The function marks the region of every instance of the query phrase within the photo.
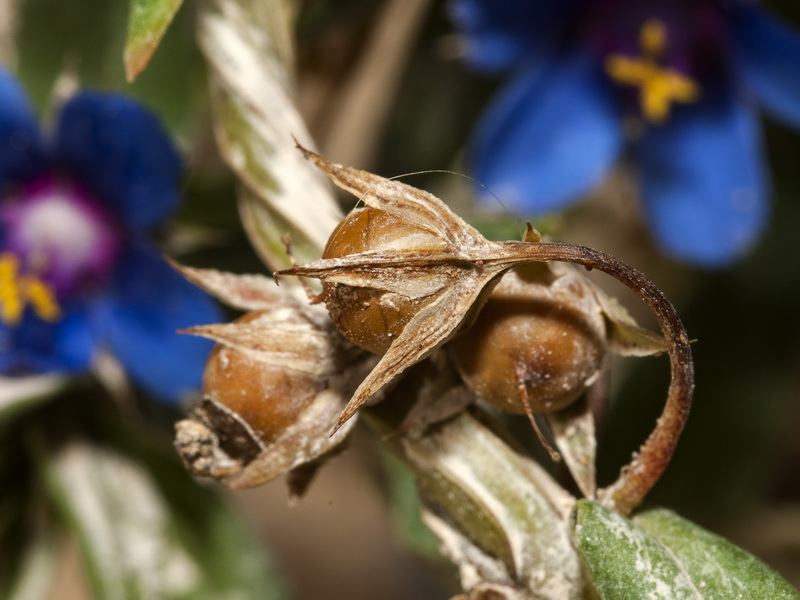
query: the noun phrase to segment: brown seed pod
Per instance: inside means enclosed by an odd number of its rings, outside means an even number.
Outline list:
[[[257,276],[240,276],[213,271],[181,268],[184,275],[236,307],[256,309],[232,323],[194,327],[185,332],[207,337],[217,342],[208,360],[204,377],[204,397],[191,408],[190,418],[177,423],[175,445],[189,470],[197,476],[219,479],[229,486],[237,488],[259,485],[287,473],[292,496],[300,495],[317,466],[341,447],[351,426],[331,438],[330,431],[359,382],[375,361],[341,337],[324,311],[298,300],[291,291],[278,289],[271,280]]]
[[[322,296],[331,317],[341,334],[360,347],[376,354],[383,355],[415,314],[432,300],[432,296],[412,297],[393,291],[351,286],[332,282],[324,282]],[[411,247],[417,248],[429,246],[431,250],[442,250],[442,242],[422,228],[394,214],[369,207],[355,209],[340,223],[330,237],[322,257],[328,259],[370,252],[384,252]]]
[[[265,446],[271,444],[285,429],[289,427],[327,385],[327,380],[325,376],[288,368],[280,364],[272,364],[259,359],[258,355],[241,349],[223,344],[216,344],[210,355],[204,373],[203,390],[206,397],[231,411],[249,426]],[[270,311],[254,311],[233,322],[241,325],[261,322],[270,322]]]
[[[552,413],[574,402],[598,377],[607,349],[605,323],[590,282],[574,269],[560,265],[556,268],[541,263],[518,266],[504,275],[473,323],[446,346],[464,380],[477,395],[499,409],[517,414],[532,413]]]

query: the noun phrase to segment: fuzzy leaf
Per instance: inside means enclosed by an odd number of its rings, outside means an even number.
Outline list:
[[[732,598],[768,598],[772,600],[798,600],[800,593],[774,571],[753,556],[724,539],[705,530],[667,510],[655,508],[634,517],[635,524],[658,538],[678,560],[707,600],[726,600]]]
[[[416,474],[427,510],[425,520],[440,540],[443,552],[460,566],[463,586],[469,591],[497,585],[515,598],[513,591],[521,592],[519,596],[553,600],[582,599],[584,583],[578,559],[569,540],[567,518],[573,499],[553,482],[538,465],[517,453],[468,413],[463,413],[418,441],[401,440],[402,450]]]
[[[796,600],[800,595],[770,569],[742,550],[667,511],[658,510],[645,513],[631,521],[591,501],[578,501],[574,535],[577,546],[601,600],[637,600],[650,597],[654,600],[760,598]]]
[[[74,443],[67,447],[48,465],[50,489],[54,499],[71,525],[70,529],[78,538],[91,587],[97,597],[120,598],[128,596],[149,597],[167,597],[185,593],[197,585],[201,574],[186,551],[178,543],[170,529],[167,508],[149,476],[141,467],[110,451],[97,449],[83,443]]]
[[[14,571],[7,590],[4,574],[0,568],[0,594],[8,600],[43,600],[52,594],[52,582],[56,569],[59,547],[56,530],[51,520],[39,517],[23,543],[12,548],[4,547],[1,551],[8,557],[13,556],[14,562],[8,562],[3,566],[7,569],[12,563]],[[6,513],[11,520],[20,513],[13,514]]]
[[[279,587],[270,579],[256,547],[234,513],[211,493],[196,486],[185,474],[171,456],[147,465],[109,448],[90,445],[85,442],[74,442],[65,446],[53,457],[40,445],[39,460],[47,481],[49,494],[78,542],[91,588],[97,598],[218,598],[239,593],[272,599],[285,597]]]
[[[124,61],[127,79],[130,83],[144,70],[181,5],[183,0],[130,0],[130,9],[127,38],[124,53]]]
[[[590,578],[602,600],[638,600],[645,598],[656,600],[703,600],[701,593],[664,545],[629,520],[590,501],[582,500],[577,503],[577,515],[574,531],[577,547],[587,568]]]
[[[213,105],[216,137],[223,157],[242,183],[240,191],[240,208],[244,225],[256,250],[268,266],[274,270],[288,267],[292,262],[284,247],[287,233],[292,244],[294,257],[303,261],[318,257],[322,252],[329,235],[342,216],[324,177],[296,151],[294,137],[308,144],[310,138],[303,120],[293,103],[293,53],[291,43],[291,21],[287,3],[280,0],[212,0],[201,5],[198,20],[198,40],[210,66]]]

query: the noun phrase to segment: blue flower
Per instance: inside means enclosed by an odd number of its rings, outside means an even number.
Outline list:
[[[172,269],[147,240],[147,235],[177,207],[182,166],[179,156],[153,115],[135,102],[118,95],[83,92],[69,99],[61,110],[52,136],[42,136],[23,90],[11,76],[0,69],[0,373],[11,376],[52,372],[74,373],[89,369],[100,350],[113,353],[140,387],[164,400],[176,400],[200,387],[203,364],[210,348],[206,341],[175,333],[181,327],[221,320],[216,304]]]
[[[762,233],[768,217],[768,180],[765,170],[756,103],[777,118],[794,126],[800,125],[800,37],[755,6],[742,0],[455,0],[450,4],[454,20],[464,35],[468,58],[475,67],[488,71],[510,70],[511,76],[476,128],[471,156],[476,177],[516,209],[536,214],[561,209],[595,186],[624,150],[628,151],[638,173],[646,218],[655,238],[666,251],[682,260],[712,267],[728,265],[744,253]]]

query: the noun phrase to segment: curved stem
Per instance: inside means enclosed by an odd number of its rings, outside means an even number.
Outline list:
[[[620,281],[639,295],[655,315],[667,341],[671,370],[671,378],[666,403],[653,431],[628,465],[622,468],[618,480],[598,493],[601,503],[623,514],[630,514],[640,503],[660,477],[673,455],[679,438],[688,417],[694,386],[693,366],[688,336],[674,307],[665,295],[644,274],[611,255],[592,248],[572,244],[550,243],[501,242],[519,258],[528,258],[532,261],[557,261],[573,263],[600,270]]]

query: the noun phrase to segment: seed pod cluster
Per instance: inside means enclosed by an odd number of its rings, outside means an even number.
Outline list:
[[[319,278],[324,286],[321,298],[341,334],[360,347],[383,357],[374,371],[357,391],[338,423],[343,423],[371,395],[445,342],[466,384],[483,399],[501,409],[517,413],[552,413],[575,401],[596,378],[610,348],[606,321],[618,319],[605,311],[594,284],[572,267],[531,260],[530,251],[550,246],[530,227],[523,242],[490,242],[453,213],[439,199],[414,188],[360,171],[332,164],[307,151],[307,156],[318,164],[337,184],[358,194],[367,206],[350,212],[331,235],[321,260],[282,272]]]
[[[478,395],[502,409],[527,413],[535,428],[534,412],[552,414],[555,436],[568,444],[594,436],[590,412],[585,402],[577,421],[564,409],[585,392],[597,375],[609,351],[638,355],[667,351],[673,375],[662,419],[616,484],[602,491],[609,499],[609,505],[623,512],[630,511],[657,480],[669,460],[685,422],[694,384],[688,337],[671,303],[644,275],[610,255],[582,246],[544,242],[530,227],[522,242],[490,242],[432,195],[402,183],[329,162],[309,150],[299,149],[338,186],[353,193],[367,206],[346,217],[329,240],[323,259],[275,273],[321,279],[324,292],[313,300],[323,300],[340,333],[359,346],[382,356],[360,385],[339,418],[334,431],[348,421],[367,400],[445,344],[465,383]],[[584,277],[552,267],[552,261],[571,263],[606,272],[636,292],[648,305],[659,322],[664,338],[640,329],[623,309],[602,294]],[[581,487],[594,495],[593,473],[579,466],[593,463],[593,448],[589,454],[573,453],[570,469],[584,469],[576,478],[590,483]]]
[[[221,478],[234,487],[255,485],[303,465],[313,465],[337,446],[359,407],[402,376],[406,370],[442,348],[437,357],[448,357],[464,384],[478,396],[504,410],[527,414],[545,444],[533,414],[546,413],[556,441],[584,494],[594,498],[594,432],[588,402],[567,410],[594,382],[609,351],[640,356],[667,350],[673,375],[665,409],[652,434],[615,484],[601,491],[613,508],[627,513],[638,504],[666,467],[686,418],[694,384],[687,336],[670,302],[645,276],[610,255],[586,247],[546,242],[529,226],[522,241],[491,242],[452,212],[438,198],[410,186],[328,161],[304,148],[300,150],[336,184],[353,193],[366,205],[347,216],[331,235],[322,259],[275,273],[320,279],[323,293],[312,296],[313,303],[324,301],[328,313],[266,290],[265,282],[223,274],[186,275],[239,308],[262,311],[234,324],[193,328],[192,332],[222,343],[212,356],[206,374],[206,398],[195,408],[194,418],[179,424],[176,445],[193,473]],[[625,311],[572,266],[559,263],[572,263],[606,272],[638,293],[658,319],[664,338],[640,329]],[[359,348],[380,356],[371,360]]]
[[[491,291],[485,304],[480,299],[474,308],[478,318],[463,328],[447,346],[464,381],[478,396],[501,410],[516,413],[549,413],[563,408],[578,398],[597,377],[607,351],[605,323],[591,281],[567,265],[547,265],[539,263],[521,265],[510,270]],[[382,356],[415,315],[435,300],[435,294],[410,296],[403,290],[360,287],[323,280],[322,299],[339,331],[357,346]],[[434,254],[446,249],[441,240],[419,225],[390,212],[370,207],[355,209],[345,217],[330,237],[322,259],[332,259],[368,253],[382,254],[407,251],[410,247],[420,254]]]

